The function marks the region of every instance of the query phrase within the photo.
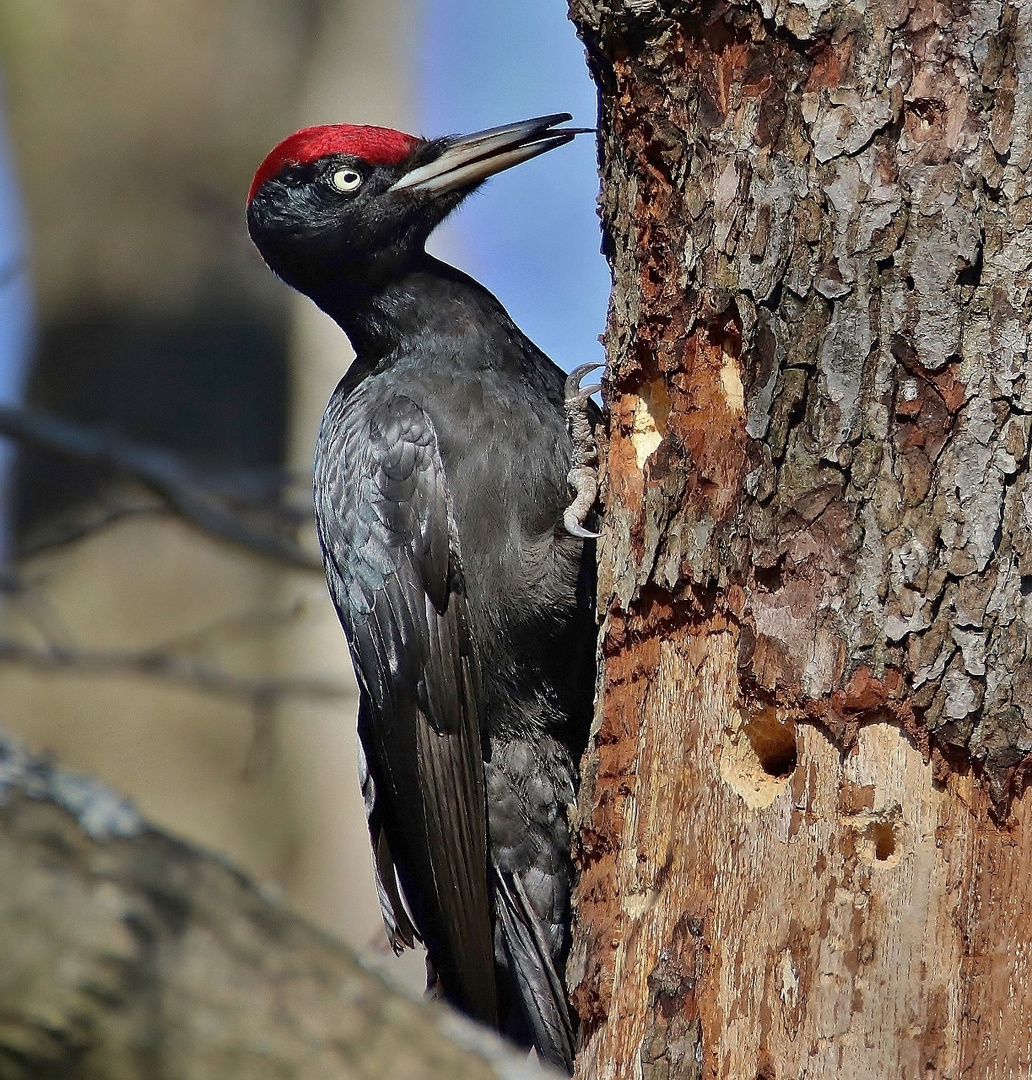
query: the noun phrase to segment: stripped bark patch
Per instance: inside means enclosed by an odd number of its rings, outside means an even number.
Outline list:
[[[638,395],[632,396],[629,402],[632,410],[631,429],[630,439],[635,451],[635,458],[639,469],[644,472],[646,462],[658,450],[666,433],[666,427],[670,409],[670,398],[661,380],[656,380],[643,387]]]

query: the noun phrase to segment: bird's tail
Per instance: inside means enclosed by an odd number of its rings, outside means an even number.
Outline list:
[[[517,988],[530,1033],[541,1057],[572,1075],[575,1050],[575,1032],[564,986],[539,920],[533,910],[518,876],[503,873],[495,867],[494,871],[496,882],[496,916],[500,925],[508,964]]]

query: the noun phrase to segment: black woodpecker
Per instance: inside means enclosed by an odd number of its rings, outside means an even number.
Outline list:
[[[489,176],[570,141],[578,131],[556,127],[571,117],[560,113],[463,136],[426,140],[384,128],[338,125],[304,129],[279,144],[258,168],[247,202],[249,234],[272,271],[331,315],[349,337],[358,356],[328,402],[315,452],[314,505],[329,586],[360,685],[359,759],[380,902],[389,938],[396,952],[421,938],[427,949],[431,984],[456,1006],[571,1072],[577,1034],[563,982],[570,935],[571,863],[567,815],[590,722],[595,678],[595,535],[587,527],[595,497],[591,424],[598,417],[580,368],[569,378],[519,331],[496,298],[472,279],[424,252],[433,229]]]

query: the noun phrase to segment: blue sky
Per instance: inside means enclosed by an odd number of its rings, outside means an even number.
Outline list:
[[[595,143],[591,136],[579,136],[574,142],[490,180],[443,229],[430,248],[486,284],[503,302],[519,326],[563,368],[604,359],[597,337],[603,330],[610,283],[608,269],[599,251],[600,239],[596,208],[598,185]],[[596,122],[596,95],[585,65],[583,49],[567,17],[563,0],[525,0],[518,4],[465,0],[423,0],[419,66],[420,130],[426,135],[467,132],[550,112],[572,112],[577,126],[593,127]]]
[[[31,317],[30,287],[26,263],[26,241],[21,201],[14,174],[14,167],[4,121],[3,98],[0,94],[0,401],[10,401],[20,393],[29,344]]]
[[[0,404],[19,400],[27,371],[32,331],[32,305],[27,267],[23,211],[4,121],[4,101],[0,93]],[[13,453],[12,444],[0,439],[0,566],[4,562],[8,541],[7,525],[4,516],[5,505],[4,488]]]

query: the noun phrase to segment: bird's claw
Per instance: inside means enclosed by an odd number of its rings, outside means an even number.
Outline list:
[[[575,498],[564,512],[563,521],[565,529],[570,535],[583,539],[596,539],[600,535],[584,528],[583,523],[596,501],[598,489],[597,469],[590,465],[579,465],[571,469],[568,475],[568,482],[575,492]]]
[[[601,391],[602,387],[601,383],[596,383],[588,386],[577,389],[574,394],[567,394],[566,399],[566,405],[568,411],[573,402],[582,403]]]
[[[574,397],[583,392],[580,384],[584,377],[591,372],[601,369],[604,365],[596,363],[590,363],[579,366],[569,373],[565,385],[565,393],[567,404]],[[592,393],[598,392],[599,386],[592,389]]]
[[[601,534],[586,529],[575,521],[577,520],[569,508],[564,515],[564,526],[568,534],[576,538],[588,540],[591,539],[599,539]]]
[[[564,527],[569,534],[580,539],[596,539],[600,535],[584,528],[584,522],[595,503],[598,491],[597,448],[588,414],[587,403],[591,396],[602,388],[598,384],[582,388],[579,383],[588,373],[602,368],[601,364],[586,364],[575,368],[566,379],[564,409],[569,432],[574,445],[568,481],[575,493],[574,499],[564,512],[563,519]]]

